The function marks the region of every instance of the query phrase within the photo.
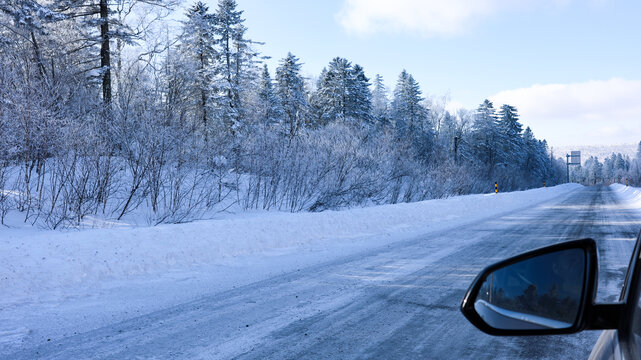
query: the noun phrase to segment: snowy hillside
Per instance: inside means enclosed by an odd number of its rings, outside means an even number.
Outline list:
[[[606,145],[581,145],[559,146],[550,147],[555,157],[561,157],[565,159],[565,155],[570,153],[572,151],[581,151],[581,157],[583,163],[591,156],[597,157],[602,161],[614,153],[616,154],[620,153],[624,156],[628,156],[632,159],[635,158],[638,146],[638,144],[630,144]]]

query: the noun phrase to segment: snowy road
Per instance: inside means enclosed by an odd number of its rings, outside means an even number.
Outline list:
[[[561,200],[550,201],[531,209],[389,245],[251,284],[86,332],[56,340],[9,355],[9,359],[73,359],[94,358],[117,359],[163,359],[168,358],[201,359],[293,359],[358,358],[495,359],[586,358],[600,332],[588,332],[567,336],[515,338],[490,337],[477,330],[462,317],[458,307],[465,290],[478,271],[486,265],[519,252],[565,240],[590,237],[598,241],[600,253],[599,299],[615,301],[641,221],[632,211],[620,208],[610,188],[592,187],[576,191]]]

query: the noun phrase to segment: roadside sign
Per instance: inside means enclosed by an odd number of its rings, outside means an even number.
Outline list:
[[[579,151],[571,151],[570,160],[569,165],[580,165],[581,163],[581,152]]]
[[[569,168],[572,164],[574,166],[576,165],[580,166],[581,164],[580,155],[580,151],[571,151],[571,153],[566,155],[566,159],[567,177],[567,181],[569,184],[570,180],[570,175]]]

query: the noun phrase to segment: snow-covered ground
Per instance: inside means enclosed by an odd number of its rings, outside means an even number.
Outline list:
[[[472,195],[406,204],[387,205],[341,211],[330,211],[319,213],[293,213],[270,212],[235,215],[216,220],[197,221],[192,223],[151,227],[94,229],[55,231],[32,228],[0,228],[0,355],[27,343],[34,344],[84,331],[200,297],[368,249],[411,238],[434,231],[460,226],[530,207],[580,189],[581,185],[569,184],[555,187],[508,193]]]
[[[641,188],[632,187],[619,184],[613,184],[610,186],[614,192],[619,198],[625,206],[631,209],[635,209],[641,213]]]

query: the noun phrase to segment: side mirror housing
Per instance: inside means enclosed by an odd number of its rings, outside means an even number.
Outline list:
[[[591,327],[595,307],[593,303],[596,292],[598,261],[596,242],[590,238],[557,244],[542,248],[519,255],[487,267],[477,276],[467,292],[461,305],[461,310],[466,318],[479,329],[491,335],[545,335],[574,333]]]

